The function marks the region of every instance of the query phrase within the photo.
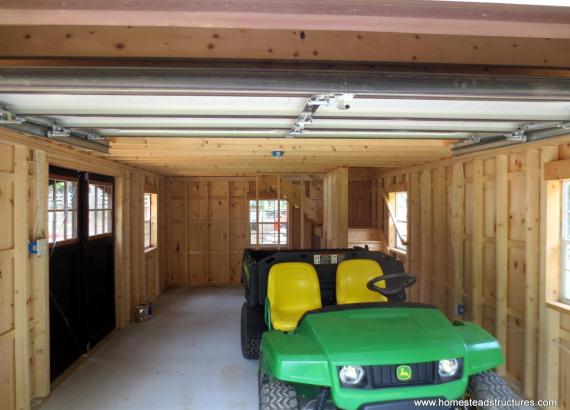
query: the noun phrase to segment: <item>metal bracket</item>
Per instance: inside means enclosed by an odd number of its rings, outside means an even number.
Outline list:
[[[47,137],[50,138],[56,138],[69,137],[71,136],[71,132],[67,129],[56,125],[52,125],[52,130],[48,131],[47,132]]]
[[[3,108],[0,108],[0,124],[4,125],[9,124],[21,124],[26,121],[25,120],[24,118],[19,117],[13,113]]]
[[[310,97],[307,103],[307,106],[314,107],[324,106],[328,106],[330,102],[331,95],[315,95],[311,97]]]
[[[301,135],[306,125],[312,124],[313,120],[313,115],[315,114],[319,107],[325,106],[329,106],[332,100],[336,101],[337,109],[344,110],[350,109],[350,103],[355,94],[341,93],[335,93],[333,94],[326,94],[314,95],[309,98],[303,110],[299,115],[290,131],[288,132],[287,137],[295,137]]]
[[[515,142],[525,142],[527,141],[526,130],[522,128],[519,129],[509,134],[505,135],[505,136],[508,141]]]

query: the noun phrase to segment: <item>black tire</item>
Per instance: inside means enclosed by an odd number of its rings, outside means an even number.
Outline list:
[[[275,380],[269,380],[261,384],[259,394],[259,410],[299,410],[299,401],[295,389],[289,384]]]
[[[262,334],[265,330],[265,325],[263,321],[262,313],[261,309],[250,308],[246,302],[243,303],[241,313],[241,348],[243,357],[247,359],[258,359]]]
[[[476,400],[524,400],[520,395],[513,391],[507,382],[502,377],[491,371],[486,371],[471,377],[469,381],[468,391],[471,397]],[[506,408],[502,406],[480,406],[476,409],[483,410],[498,410]],[[524,410],[535,409],[535,407],[529,406],[513,406],[508,409]]]

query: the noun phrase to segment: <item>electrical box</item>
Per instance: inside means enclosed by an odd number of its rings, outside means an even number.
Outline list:
[[[45,256],[47,253],[48,246],[47,239],[37,239],[39,240],[34,240],[29,242],[28,247],[29,253],[33,255],[40,256]]]

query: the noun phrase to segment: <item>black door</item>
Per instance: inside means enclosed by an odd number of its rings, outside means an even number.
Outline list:
[[[52,381],[70,366],[82,354],[86,353],[115,327],[114,282],[113,193],[113,178],[104,176],[52,167],[50,169],[49,201],[50,279],[50,307],[51,377]]]

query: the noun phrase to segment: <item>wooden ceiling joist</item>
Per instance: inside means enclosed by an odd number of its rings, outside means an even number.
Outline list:
[[[15,25],[83,25],[147,27],[206,27],[276,30],[319,30],[351,31],[357,28],[365,32],[412,32],[431,34],[498,36],[503,37],[570,38],[570,9],[563,7],[547,7],[538,4],[530,5],[427,0],[353,0],[348,3],[341,0],[288,1],[272,0],[230,0],[222,2],[199,0],[171,0],[158,3],[150,0],[100,0],[95,3],[88,0],[78,0],[71,2],[32,0],[20,0],[16,2],[4,2],[0,16],[0,24]]]
[[[84,26],[11,26],[0,26],[0,56],[25,58],[34,57],[81,57],[146,58],[240,59],[338,61],[465,64],[546,67],[570,67],[570,39],[510,37],[468,36],[433,34],[419,34],[413,29],[410,33],[346,31],[269,30],[171,27]]]
[[[311,139],[271,139],[237,138],[204,139],[198,138],[131,138],[115,137],[110,139],[110,159],[167,175],[251,174],[257,172],[324,172],[341,166],[362,167],[378,167],[389,168],[413,165],[450,157],[451,153],[451,142],[438,140],[357,140],[343,139],[333,140]],[[274,158],[270,153],[275,150],[284,151],[284,158]]]

